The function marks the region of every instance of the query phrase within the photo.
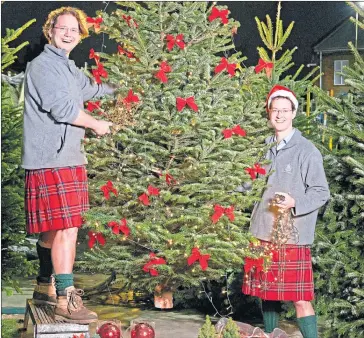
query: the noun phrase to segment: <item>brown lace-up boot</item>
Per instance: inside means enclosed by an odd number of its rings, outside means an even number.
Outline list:
[[[55,284],[53,276],[52,276],[50,281],[49,283],[45,283],[41,282],[38,281],[33,293],[33,303],[36,304],[43,304],[56,305],[57,301],[56,298],[56,291]]]
[[[69,286],[63,291],[57,291],[57,303],[55,309],[55,319],[72,323],[81,324],[88,324],[97,321],[97,314],[87,309],[83,304],[81,297],[84,293],[82,289],[77,289],[73,286]]]

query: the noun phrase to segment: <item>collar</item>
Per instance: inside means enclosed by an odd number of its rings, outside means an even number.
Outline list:
[[[300,131],[298,129],[294,128],[294,132],[290,133],[290,135],[287,135],[285,139],[287,141],[285,144],[282,139],[281,143],[283,142],[284,146],[284,149],[292,147],[299,143],[300,143],[301,135],[302,135]],[[266,143],[266,144],[270,144],[276,142],[275,140],[275,136],[273,135],[265,139]],[[286,139],[290,136],[289,140],[288,141]],[[277,148],[275,147],[274,147],[270,149],[272,150],[273,148]],[[288,142],[289,141],[289,144]]]
[[[279,150],[283,148],[291,139],[293,136],[295,132],[295,128],[293,128],[291,132],[283,139],[280,142],[277,146],[277,150]],[[274,142],[277,142],[276,134],[273,139]]]
[[[69,63],[70,60],[68,58],[66,54],[66,50],[62,49],[60,49],[50,44],[46,44],[44,47],[44,52],[46,55],[54,60],[57,60],[62,62]]]

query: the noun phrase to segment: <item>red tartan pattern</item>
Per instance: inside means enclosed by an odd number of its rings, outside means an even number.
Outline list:
[[[312,265],[310,248],[308,246],[292,245],[286,245],[280,249],[272,251],[272,263],[266,272],[262,271],[257,272],[257,268],[253,268],[248,272],[244,272],[244,279],[242,288],[242,292],[247,295],[256,296],[265,300],[292,301],[297,301],[301,300],[310,301],[314,299],[314,287]],[[271,243],[261,241],[261,245],[268,245]]]
[[[82,214],[89,209],[89,203],[87,177],[85,166],[74,166],[76,167],[53,168],[30,170],[26,170],[25,175],[25,199],[26,229],[29,234],[38,233],[75,227],[81,227],[83,223]]]

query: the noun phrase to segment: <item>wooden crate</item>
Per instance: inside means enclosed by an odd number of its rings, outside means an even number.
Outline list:
[[[74,338],[75,335],[78,338],[90,338],[89,329],[89,324],[74,324],[56,320],[54,318],[54,306],[48,305],[37,305],[33,303],[32,299],[27,299],[23,330],[26,331],[27,329],[29,318],[30,317],[34,326],[34,338]]]

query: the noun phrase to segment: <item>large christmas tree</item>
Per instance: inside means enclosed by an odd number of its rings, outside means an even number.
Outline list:
[[[348,94],[340,98],[331,97],[315,89],[317,97],[319,110],[326,112],[327,118],[327,126],[322,128],[325,134],[327,148],[325,159],[326,171],[330,184],[331,200],[323,214],[323,220],[318,224],[316,245],[313,258],[316,268],[316,286],[318,293],[317,307],[326,320],[327,325],[323,337],[364,337],[364,262],[363,258],[364,246],[364,151],[364,58],[350,41],[349,46],[354,56],[354,63],[344,68],[343,73],[345,84],[350,87]],[[358,11],[360,20],[357,24],[364,30],[364,11],[354,4],[350,5]]]
[[[244,59],[240,52],[235,52],[233,37],[240,24],[230,18],[226,6],[209,5],[205,2],[122,2],[117,10],[110,14],[101,11],[98,17],[88,19],[95,29],[103,32],[118,43],[117,50],[110,54],[89,51],[95,62],[92,72],[96,81],[107,80],[120,86],[117,99],[88,103],[88,109],[114,122],[116,131],[110,136],[100,139],[90,137],[85,143],[89,161],[88,169],[92,210],[85,216],[89,234],[89,245],[92,250],[85,253],[86,259],[81,265],[94,271],[116,271],[126,279],[128,287],[153,291],[158,284],[166,288],[197,286],[204,280],[218,280],[230,270],[241,270],[244,257],[251,254],[247,229],[252,204],[259,199],[259,193],[265,184],[264,180],[255,179],[259,172],[264,178],[264,171],[258,162],[265,150],[263,143],[267,130],[264,114],[264,96],[257,99],[258,93],[242,89],[245,79],[257,76],[252,69],[244,69],[239,65]],[[244,195],[236,190],[244,182],[253,183],[250,191]]]

